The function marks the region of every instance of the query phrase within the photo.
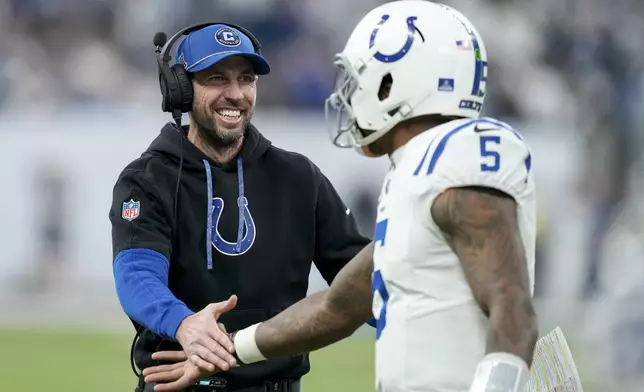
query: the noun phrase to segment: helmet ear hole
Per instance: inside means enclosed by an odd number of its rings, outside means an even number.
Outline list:
[[[393,82],[393,79],[390,73],[388,73],[382,78],[378,93],[378,97],[380,101],[382,101],[387,98],[388,98],[390,93]]]

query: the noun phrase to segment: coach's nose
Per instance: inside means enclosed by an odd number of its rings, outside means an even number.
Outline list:
[[[228,83],[227,87],[224,92],[224,97],[231,101],[241,101],[244,97],[242,89],[238,80],[234,80]]]

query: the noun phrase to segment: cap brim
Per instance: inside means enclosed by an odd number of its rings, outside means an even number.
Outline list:
[[[270,73],[271,69],[267,60],[263,57],[257,54],[232,51],[229,52],[217,54],[202,60],[194,66],[187,69],[188,72],[193,73],[204,70],[229,57],[234,56],[240,56],[249,60],[252,65],[254,72],[258,75],[265,75]]]

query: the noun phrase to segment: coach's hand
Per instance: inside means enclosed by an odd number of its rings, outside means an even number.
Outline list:
[[[184,319],[177,330],[176,339],[181,345],[188,359],[204,372],[213,372],[218,368],[224,371],[236,366],[236,361],[233,356],[234,346],[228,335],[220,327],[217,322],[220,315],[234,308],[237,302],[237,297],[233,294],[227,301],[211,304],[199,312]]]
[[[156,383],[154,390],[157,392],[166,392],[181,391],[196,383],[202,378],[207,377],[217,372],[205,372],[187,359],[185,352],[181,351],[162,351],[153,353],[152,359],[167,362],[174,362],[176,363],[149,367],[143,370],[144,380],[147,383]]]

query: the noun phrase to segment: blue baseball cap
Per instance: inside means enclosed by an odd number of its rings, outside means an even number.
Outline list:
[[[257,75],[265,75],[270,73],[270,66],[267,60],[263,57],[255,53],[254,47],[250,38],[238,30],[223,24],[218,24],[205,27],[199,30],[191,32],[180,44],[177,50],[177,63],[183,64],[187,72],[193,73],[198,72],[210,67],[220,61],[231,56],[240,56],[244,57],[250,61],[253,67],[254,71]]]

